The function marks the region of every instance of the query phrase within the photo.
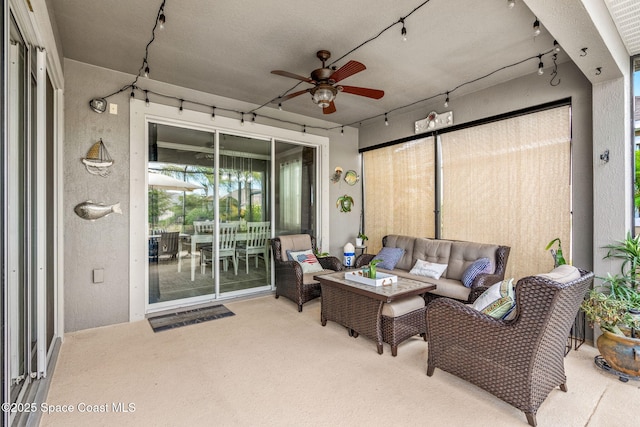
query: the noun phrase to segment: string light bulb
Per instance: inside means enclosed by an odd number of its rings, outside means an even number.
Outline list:
[[[541,31],[540,28],[540,23],[538,19],[537,20],[537,16],[533,24],[534,36],[534,37],[539,35]]]
[[[145,90],[145,103],[146,107],[149,107],[150,105],[150,101],[148,95],[148,90]]]
[[[307,132],[306,128],[306,124],[304,124],[303,127],[303,134],[306,134]]]
[[[215,111],[216,107],[214,105],[212,108],[211,120],[214,121],[215,121],[216,115],[215,116]]]
[[[515,4],[515,0],[507,0],[508,6],[510,9],[514,8]]]
[[[135,93],[134,91],[135,87],[133,86],[132,85],[130,96],[130,98],[135,98]]]
[[[241,120],[240,125],[243,126],[244,126],[245,123],[244,118],[244,113],[241,113]]]
[[[444,103],[444,107],[446,108],[449,107],[449,93],[447,90],[446,94],[446,98]]]
[[[341,131],[341,135],[344,136],[344,126],[342,126]]]
[[[183,112],[183,104],[184,100],[181,99],[180,102],[179,110],[178,112],[181,116]]]
[[[161,8],[159,16],[158,17],[159,27],[162,31],[164,28],[164,24],[165,26],[166,19],[163,8]]]
[[[557,40],[554,40],[553,44],[554,50],[557,53],[559,53],[561,50],[559,43],[558,44]]]
[[[404,22],[404,18],[401,18],[400,21],[402,23],[402,27],[401,32],[402,41],[407,41],[407,31]]]
[[[281,111],[282,111],[282,103],[279,103],[278,106],[278,110]]]
[[[255,123],[256,121],[257,114],[256,113],[252,113],[252,123]]]
[[[542,75],[544,74],[542,58],[542,55],[538,55],[539,61],[538,68],[538,72],[537,70],[538,75]]]
[[[389,126],[388,118],[387,117],[387,113],[385,113],[384,116],[384,120],[385,126]]]

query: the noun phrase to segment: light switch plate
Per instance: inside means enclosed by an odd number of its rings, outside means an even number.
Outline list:
[[[113,103],[110,103],[109,106],[109,110],[110,114],[118,115],[118,105]]]
[[[93,283],[103,283],[104,281],[104,269],[94,269],[93,272]]]

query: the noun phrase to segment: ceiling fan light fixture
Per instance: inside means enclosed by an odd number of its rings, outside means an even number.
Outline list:
[[[324,108],[328,107],[335,98],[337,91],[333,86],[326,84],[321,84],[311,90],[312,99],[314,103],[318,105],[320,108]]]

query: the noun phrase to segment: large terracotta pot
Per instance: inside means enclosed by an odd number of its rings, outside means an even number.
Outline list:
[[[640,376],[640,338],[630,338],[630,336],[622,336],[603,330],[601,335],[597,341],[597,346],[602,356],[605,360],[613,369],[631,376]]]

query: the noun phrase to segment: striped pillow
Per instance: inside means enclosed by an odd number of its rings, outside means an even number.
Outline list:
[[[501,319],[509,313],[515,304],[515,296],[513,278],[506,279],[493,285],[479,297],[473,304],[473,308],[494,318]]]

